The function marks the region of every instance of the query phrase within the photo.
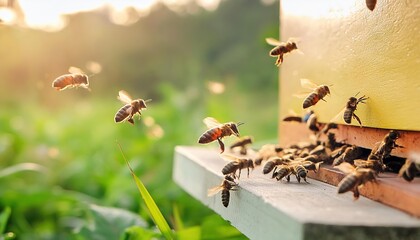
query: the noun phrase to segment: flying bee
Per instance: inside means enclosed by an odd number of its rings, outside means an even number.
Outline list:
[[[209,197],[214,195],[221,191],[221,195],[222,203],[224,207],[228,207],[230,199],[230,193],[231,189],[233,191],[237,190],[238,185],[234,180],[232,177],[227,175],[222,182],[221,185],[215,187],[208,190],[208,195]]]
[[[326,85],[319,85],[319,86],[312,82],[308,79],[301,79],[301,87],[309,89],[313,91],[307,95],[302,105],[304,109],[315,105],[321,100],[325,101],[324,98],[325,97],[329,94],[330,94],[330,90],[328,86]]]
[[[405,163],[401,168],[398,175],[401,177],[403,177],[406,181],[411,182],[418,173],[420,173],[420,154],[418,153],[411,153],[407,159],[406,159]]]
[[[344,121],[348,124],[350,124],[353,117],[354,118],[355,118],[361,126],[362,124],[360,118],[354,113],[357,109],[357,105],[360,103],[367,103],[364,101],[368,99],[368,97],[363,96],[359,98],[354,97],[350,97],[346,105],[346,107],[343,116]]]
[[[345,162],[335,167],[347,174],[340,182],[337,186],[339,194],[344,193],[348,191],[353,191],[354,200],[358,199],[360,195],[359,190],[365,183],[370,182],[376,182],[375,173],[373,169],[367,168],[355,168],[349,163]]]
[[[119,93],[118,99],[124,103],[126,103],[126,105],[125,105],[119,109],[115,115],[114,119],[116,123],[126,120],[130,123],[134,125],[134,121],[133,118],[135,114],[139,114],[140,117],[142,109],[146,109],[147,108],[146,103],[151,101],[151,99],[146,100],[140,99],[132,100],[132,99],[128,93],[122,90]]]
[[[226,137],[232,135],[239,137],[239,132],[237,127],[243,124],[244,123],[238,123],[230,122],[221,124],[215,119],[211,117],[206,117],[203,121],[205,124],[209,129],[200,136],[198,143],[203,144],[209,143],[214,141],[217,140],[220,146],[221,153],[223,153],[225,148],[224,143],[220,140],[224,137]]]
[[[378,0],[366,0],[366,5],[369,10],[373,11],[376,5],[377,1]]]
[[[246,168],[247,170],[247,175],[249,178],[249,168],[254,169],[254,163],[252,159],[240,158],[238,158],[232,155],[225,155],[227,154],[221,156],[226,160],[230,161],[228,164],[223,167],[222,172],[224,175],[228,175],[232,174],[233,177],[236,178],[236,172],[239,171],[237,178],[238,179],[239,179],[241,174],[241,170]]]
[[[248,136],[246,136],[239,139],[239,140],[233,143],[230,147],[231,151],[232,150],[235,148],[240,148],[239,153],[242,155],[246,155],[247,153],[247,145],[252,144],[252,138]]]
[[[90,91],[89,84],[88,76],[84,74],[82,70],[78,68],[74,67],[70,67],[69,70],[70,74],[65,74],[58,77],[52,82],[52,87],[56,89],[57,91],[61,91],[68,88],[81,87],[86,89]]]
[[[332,122],[325,124],[321,131],[322,131],[322,133],[326,134],[332,129],[338,129],[338,125],[335,123]]]
[[[397,144],[396,145],[396,140],[400,137],[400,133],[398,131],[392,130],[391,130],[384,138],[381,142],[377,143],[376,143],[375,147],[372,150],[370,155],[369,155],[368,159],[372,159],[373,158],[379,160],[382,162],[384,161],[382,160],[390,156],[391,152],[394,148],[402,148],[404,147]]]
[[[272,57],[277,57],[276,63],[275,64],[276,66],[280,66],[282,64],[283,60],[283,55],[284,55],[293,51],[294,50],[298,50],[296,43],[292,40],[290,39],[285,43],[272,38],[265,38],[266,42],[270,45],[275,46],[274,48],[270,50],[269,55]]]

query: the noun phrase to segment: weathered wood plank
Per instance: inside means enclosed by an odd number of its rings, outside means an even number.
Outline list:
[[[173,175],[174,181],[190,194],[222,216],[246,235],[252,239],[360,239],[364,238],[375,239],[414,239],[420,235],[420,220],[402,212],[374,201],[362,197],[357,201],[353,201],[352,193],[338,195],[336,187],[314,180],[309,179],[309,183],[297,183],[293,178],[289,184],[284,181],[278,182],[262,174],[261,168],[256,168],[247,179],[244,173],[240,179],[239,190],[231,193],[231,200],[228,208],[222,207],[220,194],[207,198],[207,190],[221,183],[223,178],[221,170],[226,163],[220,156],[217,149],[211,149],[203,147],[176,147]]]

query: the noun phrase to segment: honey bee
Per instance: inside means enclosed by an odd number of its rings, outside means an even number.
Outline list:
[[[326,134],[332,129],[338,129],[338,125],[335,123],[331,122],[326,124],[325,124],[321,131],[322,133]]]
[[[86,89],[90,91],[89,84],[88,76],[84,74],[83,73],[80,69],[74,67],[70,67],[69,70],[70,74],[65,74],[58,77],[52,82],[52,87],[56,89],[57,91],[61,91],[68,88],[81,87]]]
[[[262,161],[270,159],[272,157],[276,157],[281,155],[283,150],[283,148],[279,146],[272,144],[266,144],[262,146],[257,153],[257,157],[254,160],[254,164],[258,166],[259,165],[261,165]]]
[[[205,124],[209,129],[200,136],[198,143],[203,144],[209,143],[214,141],[217,140],[220,146],[221,153],[223,153],[225,148],[224,143],[220,140],[224,137],[226,137],[232,135],[239,137],[239,132],[237,128],[239,126],[243,124],[244,123],[238,123],[230,122],[221,124],[215,119],[211,117],[206,117],[203,121]]]
[[[270,49],[269,55],[272,57],[277,57],[277,59],[275,63],[276,66],[280,66],[282,64],[283,60],[283,55],[284,55],[298,49],[296,43],[292,40],[289,39],[286,43],[278,41],[278,40],[271,38],[266,38],[266,42],[270,45],[275,46],[271,51]]]
[[[361,126],[362,124],[360,118],[354,113],[357,109],[357,105],[360,103],[367,103],[364,101],[368,99],[368,97],[363,96],[359,98],[354,97],[350,97],[346,105],[346,107],[343,116],[344,121],[348,124],[350,124],[353,117],[354,118],[355,118]]]
[[[346,148],[342,154],[336,158],[334,160],[332,165],[334,166],[339,165],[344,162],[353,163],[353,159],[354,160],[358,158],[363,154],[363,150],[361,148],[354,145]]]
[[[392,130],[384,137],[384,138],[381,142],[377,143],[376,144],[374,148],[372,149],[371,153],[368,158],[368,159],[372,159],[373,158],[379,160],[382,162],[384,161],[382,160],[390,156],[391,151],[395,148],[402,148],[404,147],[397,144],[396,145],[396,140],[400,137],[400,133],[398,131]]]
[[[376,175],[381,172],[384,172],[386,168],[386,164],[385,166],[381,161],[377,160],[367,159],[369,160],[357,159],[355,161],[354,159],[354,164],[356,167],[356,169],[363,168],[367,168],[372,169],[375,173]]]
[[[247,153],[247,145],[252,144],[252,138],[248,136],[240,138],[238,141],[237,141],[233,143],[230,147],[231,151],[232,150],[235,148],[240,148],[239,153],[242,155],[246,155]]]
[[[324,98],[325,97],[329,94],[330,94],[330,90],[328,86],[326,85],[319,85],[319,86],[312,82],[308,79],[301,79],[301,86],[308,89],[313,90],[310,94],[306,96],[305,100],[303,102],[303,108],[305,109],[307,108],[315,105],[321,100],[325,101]]]
[[[263,170],[263,174],[267,174],[274,170],[275,171],[278,165],[283,165],[288,163],[292,160],[289,159],[277,157],[273,157],[268,160],[264,166]]]
[[[147,108],[146,103],[151,101],[151,99],[146,100],[140,99],[132,100],[132,99],[128,93],[122,90],[119,93],[118,99],[124,103],[126,103],[126,105],[125,105],[119,109],[115,115],[114,119],[116,123],[126,120],[130,123],[134,125],[134,121],[133,118],[135,114],[139,114],[140,117],[142,109],[146,109]]]
[[[308,129],[314,132],[314,133],[318,133],[320,129],[319,130],[319,125],[317,116],[315,114],[311,114],[308,120],[307,121],[307,125]]]
[[[241,174],[241,170],[246,168],[247,170],[247,175],[249,178],[249,168],[253,169],[254,167],[254,163],[252,159],[240,158],[238,158],[232,155],[222,155],[222,157],[226,160],[231,161],[228,164],[223,167],[222,172],[224,175],[228,175],[232,174],[233,178],[236,178],[236,172],[239,171],[237,178],[238,179],[239,179]]]
[[[337,187],[338,187],[338,194],[344,193],[348,191],[353,191],[353,196],[356,201],[360,196],[359,189],[361,187],[366,183],[370,181],[376,183],[375,173],[372,169],[368,168],[355,168],[349,163],[345,162],[335,167],[347,174],[340,182]]]
[[[373,11],[376,5],[377,1],[378,0],[366,0],[366,5],[369,10]]]
[[[405,163],[401,168],[399,172],[399,176],[406,180],[406,181],[411,182],[418,173],[420,173],[420,154],[418,153],[412,153],[408,156],[410,157],[406,159]]]
[[[300,184],[301,178],[305,180],[304,181],[308,183],[306,179],[307,174],[308,170],[301,164],[290,164],[288,165],[283,165],[279,167],[277,171],[273,172],[273,174],[272,178],[276,178],[279,182],[282,178],[286,178],[287,181],[290,182],[290,175],[295,175],[296,179]]]
[[[232,177],[227,175],[222,182],[221,185],[215,187],[208,190],[208,195],[209,197],[214,195],[221,191],[221,195],[222,203],[224,207],[228,207],[230,199],[230,193],[231,189],[233,191],[237,190],[238,185],[234,180]]]

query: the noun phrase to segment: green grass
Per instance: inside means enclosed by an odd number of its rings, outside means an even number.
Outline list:
[[[224,121],[245,121],[240,130],[243,135],[253,135],[257,141],[277,138],[277,100],[274,94],[261,97],[239,92],[230,87],[223,95],[212,95],[200,89],[185,92],[176,90],[168,84],[160,88],[160,96],[148,104],[148,109],[143,112],[143,120],[153,118],[154,123],[147,126],[145,122],[136,120],[135,126],[125,123],[117,124],[113,123],[113,116],[121,105],[114,97],[106,98],[74,90],[64,93],[51,94],[49,102],[25,101],[4,105],[0,114],[0,212],[11,210],[6,224],[1,218],[5,233],[13,232],[19,239],[148,239],[141,236],[162,238],[149,214],[117,146],[116,141],[120,143],[135,173],[142,181],[165,218],[176,232],[179,239],[195,238],[206,239],[244,239],[243,235],[210,210],[184,192],[171,180],[173,152],[176,145],[197,145],[197,138],[205,129],[202,119],[208,115]],[[155,134],[162,129],[163,135]]]

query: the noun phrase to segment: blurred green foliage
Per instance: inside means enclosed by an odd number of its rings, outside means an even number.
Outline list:
[[[202,239],[244,239],[242,235],[210,210],[181,190],[171,179],[173,153],[175,145],[197,145],[196,141],[205,128],[202,119],[210,115],[221,121],[241,121],[246,123],[239,128],[242,135],[253,135],[257,142],[277,139],[277,70],[267,52],[271,48],[264,43],[265,37],[278,37],[278,4],[266,5],[254,0],[224,0],[216,11],[209,12],[202,10],[193,14],[172,12],[162,4],[157,6],[148,14],[130,27],[110,24],[105,10],[69,16],[69,25],[61,31],[51,33],[15,27],[0,26],[0,53],[3,58],[0,67],[0,99],[2,108],[0,112],[0,198],[1,226],[5,225],[4,233],[12,232],[20,239],[117,239],[146,239],[139,236],[159,237],[119,151],[115,141],[120,143],[134,170],[146,186],[165,217],[176,231],[175,218],[182,221],[179,237],[198,236]],[[87,71],[85,65],[89,61],[96,61],[102,65],[104,71],[90,78],[92,93],[80,88],[58,92],[49,86],[54,78],[67,72],[68,66],[77,66]],[[127,123],[115,124],[112,117],[122,105],[116,98],[119,89],[125,89],[135,98],[153,99],[143,113],[143,118],[133,126]],[[227,89],[221,94],[213,94],[207,87],[208,81],[222,82]],[[11,209],[9,218],[5,221],[7,209]]]

